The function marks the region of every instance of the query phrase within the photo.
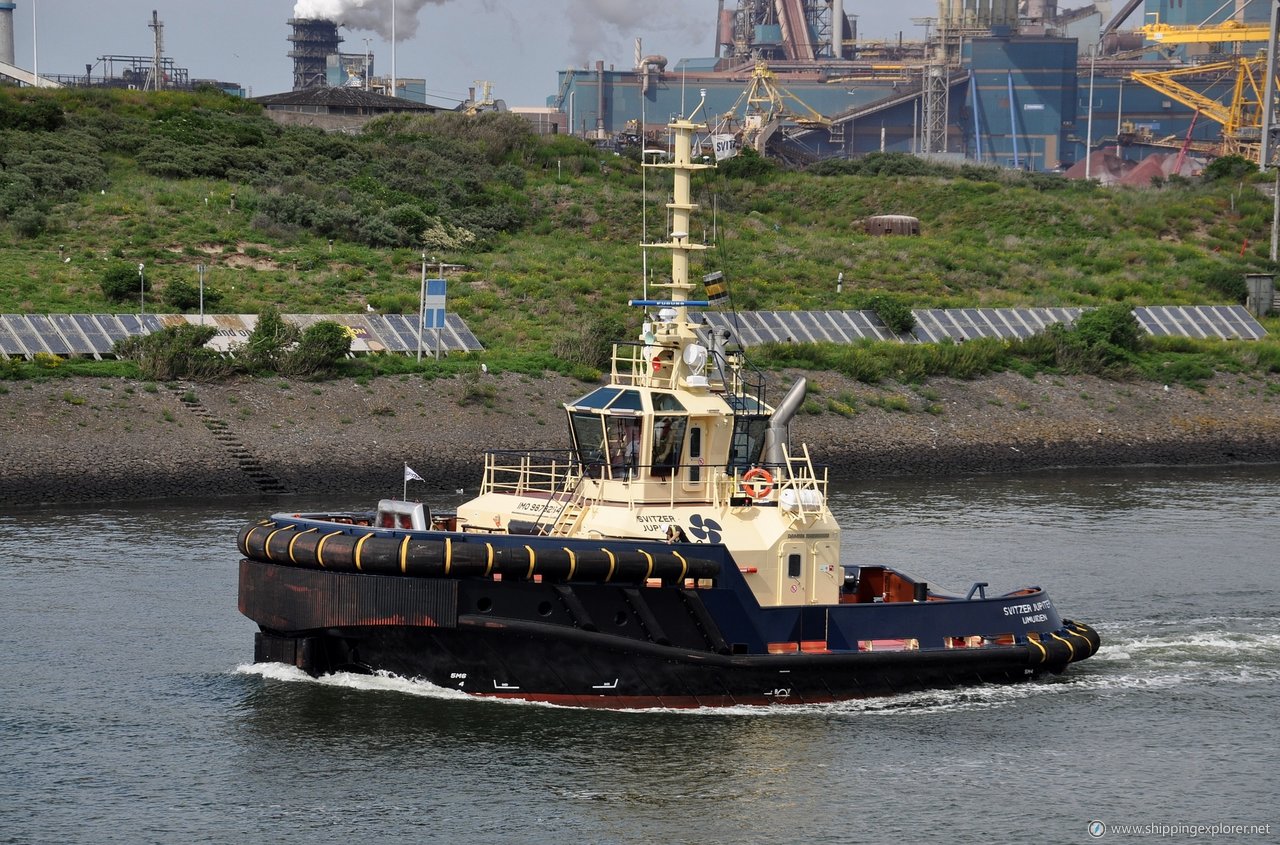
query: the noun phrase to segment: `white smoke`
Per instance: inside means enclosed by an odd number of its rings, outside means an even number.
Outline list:
[[[294,16],[298,18],[320,19],[329,20],[349,29],[374,31],[388,41],[392,37],[392,0],[297,0],[294,9]],[[450,0],[395,0],[395,34],[397,42],[413,39],[417,32],[419,11],[427,4],[442,5]]]
[[[569,29],[569,45],[573,61],[580,63],[607,55],[619,55],[629,59],[631,42],[643,31],[651,35],[674,35],[682,44],[691,41],[709,41],[714,29],[714,5],[709,3],[696,4],[678,0],[568,0],[567,22]]]
[[[567,48],[574,62],[584,62],[608,52],[612,54],[623,53],[638,32],[681,34],[687,42],[691,34],[707,35],[714,26],[710,3],[699,9],[690,9],[691,4],[682,0],[564,0],[564,5],[526,0],[482,0],[481,7],[488,12],[502,12],[516,20],[531,11],[540,17],[562,13],[567,34]],[[296,0],[294,17],[332,20],[348,29],[374,31],[389,41],[391,37],[392,0]],[[427,5],[443,5],[451,0],[395,0],[396,41],[412,39],[417,33],[419,12]]]

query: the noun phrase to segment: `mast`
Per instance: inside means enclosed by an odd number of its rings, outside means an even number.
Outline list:
[[[671,280],[654,285],[670,292],[669,299],[677,309],[676,323],[684,324],[687,318],[686,309],[681,303],[687,302],[693,286],[689,278],[690,257],[692,253],[706,249],[708,245],[691,242],[691,218],[698,205],[692,201],[691,181],[694,172],[712,168],[709,164],[693,162],[693,137],[696,131],[706,129],[705,124],[696,123],[692,120],[705,104],[705,91],[702,91],[703,99],[689,116],[677,118],[667,126],[674,134],[673,160],[668,163],[652,163],[644,162],[643,166],[670,169],[673,173],[673,188],[672,201],[666,204],[671,213],[672,226],[666,242],[642,245],[646,247],[670,249],[671,253]]]

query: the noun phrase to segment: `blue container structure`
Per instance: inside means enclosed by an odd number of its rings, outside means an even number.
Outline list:
[[[1043,37],[995,38],[976,38],[966,45],[971,73],[968,102],[968,131],[964,142],[967,157],[986,163],[1032,170],[1054,170],[1064,163],[1064,153],[1072,148],[1070,138],[1077,128],[1076,40]]]

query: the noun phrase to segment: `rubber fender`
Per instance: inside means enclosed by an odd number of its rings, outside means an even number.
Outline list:
[[[710,560],[688,557],[674,550],[652,552],[631,548],[570,548],[541,538],[525,544],[499,546],[484,539],[463,539],[452,536],[386,536],[367,529],[319,525],[301,528],[293,524],[278,525],[267,519],[243,527],[236,542],[243,556],[253,560],[335,571],[422,577],[488,577],[496,574],[508,579],[540,579],[556,582],[580,581],[637,583],[655,577],[669,584],[682,583],[685,578],[711,578],[719,574],[719,563]]]
[[[1067,630],[1073,634],[1077,640],[1082,640],[1087,644],[1087,648],[1082,652],[1078,651],[1076,660],[1081,660],[1092,656],[1097,653],[1101,645],[1100,635],[1090,626],[1071,620],[1063,620]]]

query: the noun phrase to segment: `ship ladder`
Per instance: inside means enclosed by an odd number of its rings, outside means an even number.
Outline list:
[[[820,512],[822,503],[821,486],[815,472],[807,444],[801,444],[801,451],[799,455],[792,455],[788,447],[783,443],[783,456],[786,466],[785,479],[780,479],[780,495],[782,489],[790,489],[794,491],[795,499],[795,509],[791,512],[794,520],[803,522]],[[802,491],[814,491],[820,495],[814,496],[812,492],[807,495]]]
[[[586,499],[582,487],[582,479],[579,479],[579,483],[565,501],[555,519],[546,533],[550,536],[570,536],[576,531],[588,509]]]

